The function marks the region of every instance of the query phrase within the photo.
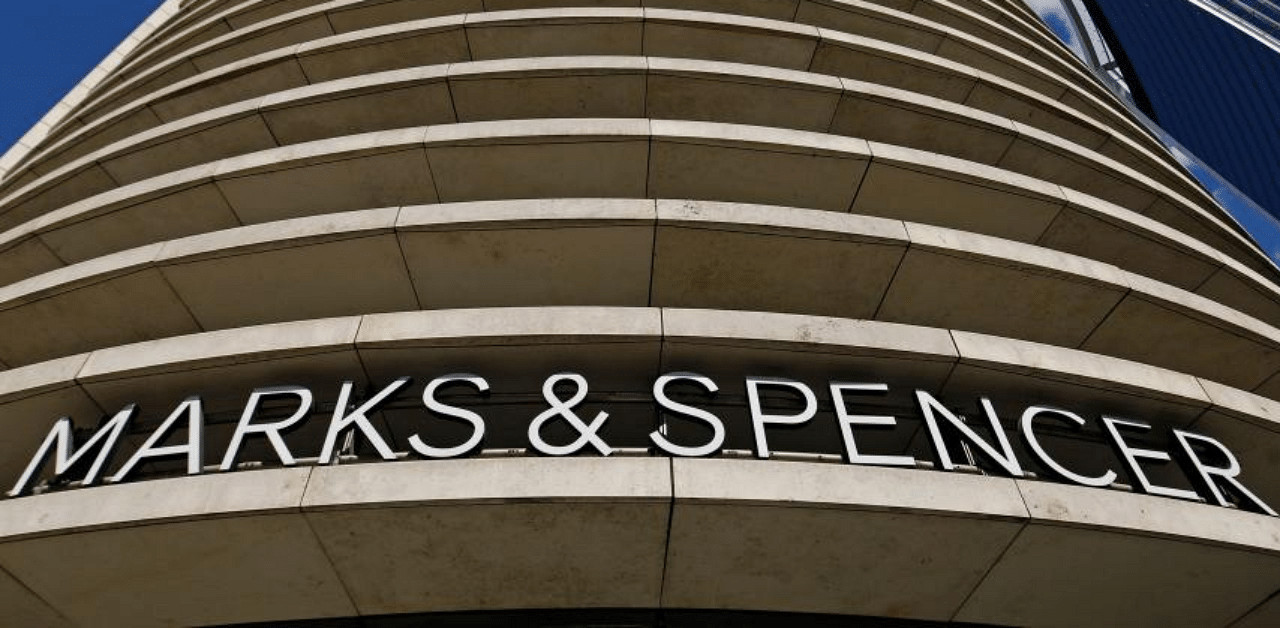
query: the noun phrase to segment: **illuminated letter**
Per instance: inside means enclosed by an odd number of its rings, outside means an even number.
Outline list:
[[[309,413],[313,402],[312,392],[306,388],[298,386],[280,386],[255,389],[251,394],[234,432],[219,469],[223,471],[231,470],[236,463],[236,459],[245,437],[252,434],[264,434],[267,438],[281,463],[286,466],[294,466],[296,462],[280,433],[292,427]],[[294,395],[299,398],[300,404],[296,411],[289,417],[281,421],[253,425],[249,424],[257,410],[262,398],[275,395]]]
[[[403,377],[398,379],[357,408],[348,412],[354,383],[350,381],[344,382],[328,430],[319,460],[320,464],[331,464],[336,453],[338,435],[353,425],[363,433],[384,460],[396,460],[395,454],[369,421],[366,415],[412,380],[408,377]]]
[[[719,451],[723,445],[725,437],[725,428],[720,419],[709,412],[671,400],[667,395],[665,390],[668,384],[682,380],[696,382],[712,394],[718,392],[718,387],[711,379],[694,373],[676,372],[660,376],[653,385],[653,394],[661,408],[671,412],[701,420],[710,426],[713,432],[710,442],[700,447],[686,447],[671,443],[664,434],[665,424],[661,430],[656,430],[650,433],[650,439],[662,450],[675,456],[695,457],[712,455]]]
[[[848,414],[843,395],[846,391],[865,393],[885,393],[888,389],[887,384],[866,384],[831,382],[830,387],[832,400],[844,443],[847,461],[852,464],[881,465],[914,467],[917,461],[911,456],[866,455],[858,452],[852,430],[852,425],[885,426],[896,426],[896,417],[879,415],[852,415]]]
[[[1104,416],[1101,419],[1112,439],[1116,449],[1125,462],[1131,476],[1141,487],[1146,493],[1195,501],[1199,501],[1199,496],[1192,491],[1161,486],[1151,484],[1140,467],[1137,458],[1143,458],[1165,461],[1171,461],[1169,453],[1154,450],[1138,449],[1129,446],[1120,434],[1117,426],[1139,429],[1144,431],[1152,429],[1150,425],[1141,422],[1122,420]]]
[[[1085,425],[1085,420],[1074,413],[1054,408],[1039,406],[1033,406],[1026,409],[1022,415],[1020,423],[1023,436],[1030,449],[1042,463],[1053,471],[1069,481],[1086,486],[1095,487],[1103,487],[1111,485],[1117,478],[1117,474],[1109,469],[1104,475],[1097,477],[1090,477],[1077,474],[1063,467],[1050,457],[1040,444],[1034,433],[1033,426],[1034,419],[1039,415],[1044,413],[1053,414],[1069,420],[1079,426]]]
[[[768,460],[770,453],[765,433],[765,424],[794,425],[803,424],[815,416],[817,411],[817,402],[813,391],[803,383],[787,379],[749,376],[745,380],[751,417],[754,431],[757,457]],[[784,387],[797,391],[804,397],[806,405],[804,411],[795,415],[782,415],[766,414],[762,411],[759,390],[760,385]]]
[[[74,445],[73,425],[69,417],[60,418],[54,425],[15,486],[7,494],[12,497],[16,497],[26,490],[28,484],[43,465],[51,450],[54,450],[54,480],[67,472],[101,441],[103,441],[98,454],[82,481],[82,485],[87,486],[94,484],[99,474],[114,450],[117,440],[136,409],[136,405],[131,404],[127,406],[102,425],[98,430],[84,445],[72,452]]]
[[[184,400],[160,425],[117,473],[108,480],[113,483],[122,481],[143,459],[150,458],[172,456],[185,454],[187,458],[187,475],[201,474],[203,466],[203,420],[202,405],[199,397],[193,396]],[[167,446],[156,446],[164,439],[184,414],[187,415],[188,425],[187,443]]]
[[[979,448],[984,454],[1003,468],[1005,472],[1014,477],[1022,477],[1023,473],[1006,435],[1000,425],[998,418],[990,401],[985,397],[980,399],[983,410],[989,422],[996,440],[1000,447],[999,452],[928,393],[917,389],[916,397],[924,417],[935,451],[944,470],[952,470],[956,467],[949,454],[935,415],[935,411],[945,419],[968,441]]]
[[[442,415],[468,421],[473,427],[473,432],[470,438],[461,445],[449,448],[439,448],[428,445],[416,434],[409,437],[408,441],[411,448],[420,455],[429,458],[449,458],[465,455],[479,446],[485,433],[485,425],[483,419],[477,414],[471,411],[443,404],[436,400],[435,396],[437,389],[454,382],[463,382],[470,383],[482,393],[487,393],[490,388],[486,380],[478,376],[469,374],[449,374],[433,380],[425,387],[422,400],[429,411]]]
[[[1176,430],[1172,431],[1183,448],[1202,481],[1218,504],[1224,506],[1229,505],[1212,477],[1217,477],[1228,484],[1242,496],[1268,515],[1277,516],[1275,511],[1235,479],[1241,471],[1240,464],[1232,453],[1218,441],[1206,436]],[[1192,448],[1190,442],[1192,440],[1212,446],[1222,453],[1227,461],[1227,468],[1206,466]]]

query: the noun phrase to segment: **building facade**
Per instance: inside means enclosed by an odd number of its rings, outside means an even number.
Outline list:
[[[1274,178],[1274,164],[1280,163],[1280,43],[1275,20],[1280,14],[1271,2],[1212,2],[1201,0],[1172,2],[1085,0],[1110,48],[1125,67],[1125,80],[1133,89],[1144,112],[1273,215],[1280,215],[1280,186]]]
[[[5,625],[26,626],[852,626],[1271,626],[1280,620],[1280,330],[1278,269],[1020,1],[1003,0],[658,0],[643,3],[534,0],[171,0],[0,162],[0,483],[0,604]]]

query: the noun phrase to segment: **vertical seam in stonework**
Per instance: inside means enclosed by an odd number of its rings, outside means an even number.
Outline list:
[[[326,22],[330,28],[331,34],[335,36],[339,34],[339,31],[335,27],[332,22],[329,11],[325,10],[323,14]]]
[[[40,232],[33,232],[26,237],[18,241],[19,245],[29,239],[34,240],[42,248],[48,252],[64,266],[69,266],[74,262],[70,262],[57,253],[57,251],[46,242],[43,239]]]
[[[836,134],[834,131],[834,123],[838,116],[839,109],[846,91],[844,84],[840,77],[834,77],[839,84],[839,87],[835,93],[836,99],[831,116],[825,128],[825,132],[829,134]],[[869,170],[871,159],[869,155],[868,160],[867,169]],[[864,171],[863,179],[865,180],[866,172]],[[850,209],[851,211],[853,203],[851,201]],[[856,202],[856,189],[854,199]],[[861,188],[861,180],[858,187]]]
[[[1208,283],[1210,279],[1211,279],[1220,272],[1226,272],[1226,264],[1217,264],[1211,272],[1207,274],[1201,282],[1197,283],[1195,287],[1189,290],[1191,292],[1196,293]]]
[[[1087,345],[1092,336],[1103,326],[1119,307],[1130,295],[1134,294],[1133,288],[1126,288],[1121,295],[1108,311],[1079,343],[1073,348],[1080,349]]]
[[[968,104],[974,93],[977,89],[980,83],[983,83],[982,79],[975,74],[971,75],[972,81],[967,92],[965,94],[963,98],[958,101],[958,104],[962,104],[972,106]],[[976,72],[976,68],[972,69]]]
[[[424,127],[423,134],[422,144],[420,149],[423,151],[424,161],[426,165],[427,173],[430,178],[433,192],[435,197],[435,204],[442,204],[446,202],[442,198],[441,193],[430,159],[430,154],[426,137],[429,127]]]
[[[158,259],[151,262],[154,264],[153,268],[169,291],[180,304],[200,332],[209,331],[201,321],[190,308],[179,292],[173,286],[164,270],[164,264]]]
[[[406,276],[413,294],[415,303],[420,311],[425,308],[416,287],[416,284],[412,270],[408,263],[401,239],[401,232],[398,225],[400,215],[403,211],[403,205],[397,211],[396,217],[392,227],[392,236],[395,240],[401,257],[402,263],[406,271]]]
[[[674,467],[674,458],[667,456],[669,475],[670,498],[668,502],[668,514],[664,546],[664,550],[658,598],[658,609],[666,608],[665,596],[668,569],[670,562],[671,540],[673,525],[675,500]]]
[[[473,14],[469,13],[464,13],[462,16],[462,22],[460,27],[467,50],[467,61],[476,61],[471,47],[470,36],[467,18]],[[450,71],[446,70],[446,83],[448,80]]]
[[[673,527],[675,499],[674,468],[674,458],[667,455],[669,478],[670,497],[668,503],[668,513],[658,599],[658,609],[665,608],[665,593],[671,546],[671,536]],[[660,374],[662,370],[665,357],[666,340],[665,327],[665,316],[666,312],[664,308],[658,308],[659,322],[659,341],[658,362],[655,371]],[[660,421],[663,416],[655,398],[654,403],[655,417]]]
[[[122,183],[114,176],[110,172],[100,160],[94,159],[93,165],[103,172],[110,181],[117,187],[122,186]],[[145,151],[145,148],[140,149]]]
[[[809,72],[813,72],[813,67],[816,57],[817,52],[822,44],[823,39],[820,31],[814,33],[814,43],[807,63],[804,69]],[[814,27],[816,32],[818,27]]]
[[[1253,606],[1252,606],[1242,614],[1234,619],[1226,623],[1225,626],[1231,627],[1235,626],[1240,622],[1264,606],[1269,602],[1280,596],[1280,588],[1274,592]]]
[[[1027,514],[1021,526],[1006,545],[983,573],[974,586],[956,608],[948,619],[949,622],[955,622],[960,614],[996,568],[1004,559],[1006,555],[1031,524],[1030,509],[1016,481],[1011,479]]]
[[[1037,246],[1048,248],[1054,248],[1046,246],[1043,242],[1053,230],[1055,225],[1062,219],[1067,212],[1070,203],[1066,199],[1064,193],[1061,205],[1059,205],[1058,210],[1051,221],[1045,227],[1042,231],[1031,243]]]
[[[245,226],[246,224],[242,217],[237,212],[234,206],[230,200],[225,194],[218,182],[216,175],[210,177],[209,182],[222,200],[224,202],[239,226]]]
[[[869,175],[872,167],[875,162],[875,155],[871,152],[870,143],[866,139],[861,140],[868,145],[866,163],[862,175],[858,181],[853,192],[849,205],[845,210],[845,214],[852,214],[862,187]],[[841,96],[843,98],[843,89]]]
[[[453,83],[452,70],[456,63],[448,63],[445,68],[445,74],[443,82],[445,87],[451,112],[452,118],[455,123],[461,123],[456,106],[455,97],[452,90]]]
[[[872,320],[877,320],[881,310],[896,280],[896,278],[907,256],[912,248],[912,244],[908,233],[907,243],[890,278],[889,282],[885,286],[884,290],[876,307],[869,318]]]
[[[937,388],[939,392],[946,390],[950,381],[954,376],[960,364],[962,357],[951,330],[946,330],[947,336],[956,353],[956,359],[950,363],[949,367],[945,375],[941,380]],[[923,422],[916,422],[916,426],[907,442],[912,443],[925,429]]]
[[[264,126],[276,147],[280,147],[284,146],[274,132],[272,127],[263,111],[261,104],[259,106],[255,111],[255,114]]]
[[[367,315],[361,315],[357,323],[356,330],[351,343],[352,350],[363,373],[365,382],[371,385],[372,381],[369,371],[359,348],[358,339]]]
[[[0,572],[7,576],[21,588],[29,593],[38,600],[56,616],[64,620],[69,625],[76,626],[81,625],[77,622],[73,621],[68,617],[59,611],[60,610],[29,586],[21,579],[11,572],[7,567],[0,565]]]
[[[649,21],[649,17],[647,13],[648,9],[644,6],[642,1],[640,8],[640,26],[641,30],[640,35],[640,43],[641,47],[640,52],[640,56],[647,59],[646,41],[647,39],[647,29]]]
[[[328,549],[317,533],[307,512],[299,502],[298,510],[299,516],[302,518],[335,577],[342,589],[349,603],[352,610],[356,616],[360,616],[360,610],[353,596],[349,587],[333,559]],[[312,476],[318,467],[312,467],[303,492],[304,500]]]
[[[654,148],[655,143],[654,132],[652,125],[652,119],[645,118],[647,129],[647,142],[646,167],[644,173],[644,198],[655,200],[655,242],[656,240],[656,226],[657,222],[656,207],[656,199],[654,199],[650,189],[650,182],[653,178],[652,167]]]
[[[302,63],[302,59],[299,54],[300,50],[304,43],[300,43],[292,47],[292,48],[289,58],[294,62],[307,85],[315,85],[316,83],[309,75],[304,64]]]
[[[1198,423],[1216,407],[1216,405],[1211,399],[1209,405],[1207,406],[1187,424],[1185,430],[1190,430],[1197,429]],[[1196,378],[1198,384],[1200,378]]]
[[[1006,118],[1011,124],[1012,135],[1009,142],[1004,149],[998,158],[992,163],[992,167],[999,167],[998,164],[1002,163],[1005,158],[1010,152],[1021,137],[1021,134],[1016,125]]]
[[[649,125],[646,146],[646,167],[644,173],[644,198],[652,203],[653,212],[652,217],[652,229],[651,256],[649,274],[649,283],[646,304],[650,307],[654,306],[654,287],[656,279],[656,260],[659,232],[658,204],[656,199],[650,198],[649,187],[649,182],[652,178],[653,134],[650,115],[648,108],[649,83],[652,76],[652,71],[648,57],[641,56],[644,63],[644,91],[642,99],[642,114]],[[661,311],[659,311],[660,333],[659,366],[657,370],[661,370],[661,349],[662,345],[661,324]]]
[[[648,291],[646,304],[651,307],[655,307],[654,298],[654,287],[656,280],[656,261],[659,232],[659,223],[657,205],[657,201],[653,199],[645,199],[652,202],[653,209],[651,251],[651,256],[649,274]],[[660,329],[660,339],[659,370],[661,363],[661,326]],[[661,324],[661,312],[660,314],[660,326]]]

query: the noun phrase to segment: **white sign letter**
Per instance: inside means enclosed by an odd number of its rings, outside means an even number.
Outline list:
[[[695,382],[713,394],[718,392],[718,387],[711,379],[694,373],[682,372],[675,372],[660,376],[653,385],[653,394],[659,405],[667,411],[698,419],[708,424],[712,430],[712,437],[708,443],[699,447],[689,447],[673,444],[665,435],[665,423],[662,430],[656,430],[650,433],[650,439],[662,450],[675,456],[695,457],[712,455],[722,448],[725,438],[725,427],[719,418],[707,411],[671,400],[667,395],[666,388],[670,383],[681,380]]]
[[[286,466],[294,466],[296,462],[280,433],[292,427],[309,414],[313,401],[312,391],[300,386],[279,386],[254,389],[250,396],[231,439],[219,469],[224,472],[233,468],[245,437],[252,434],[264,434],[267,438],[281,463]],[[300,405],[291,416],[281,421],[251,425],[251,421],[263,398],[277,395],[293,395],[299,397]]]
[[[755,438],[757,458],[768,459],[771,455],[766,438],[765,429],[766,424],[789,425],[797,425],[805,423],[815,416],[818,408],[816,397],[812,390],[803,383],[789,379],[748,376],[745,381],[748,395],[748,400]],[[789,388],[800,393],[805,399],[805,408],[800,414],[790,415],[765,414],[762,409],[759,391],[761,385]]]
[[[471,384],[482,393],[486,393],[490,388],[486,380],[479,376],[468,374],[451,374],[432,380],[426,387],[423,394],[424,403],[428,411],[469,422],[473,428],[472,436],[464,443],[458,446],[449,448],[439,448],[428,445],[416,434],[409,437],[408,441],[411,448],[420,455],[429,458],[449,458],[466,455],[481,444],[485,431],[484,420],[474,412],[440,403],[435,397],[437,389],[454,382],[465,382]]]

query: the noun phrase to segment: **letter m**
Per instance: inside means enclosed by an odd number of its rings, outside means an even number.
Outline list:
[[[131,404],[100,426],[90,439],[79,448],[75,448],[73,426],[70,417],[63,417],[55,423],[15,486],[8,493],[12,498],[22,494],[37,473],[41,470],[52,453],[54,460],[52,480],[56,480],[70,470],[96,448],[98,452],[83,480],[83,485],[91,485],[96,481],[110,457],[120,436],[137,407]]]

